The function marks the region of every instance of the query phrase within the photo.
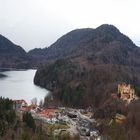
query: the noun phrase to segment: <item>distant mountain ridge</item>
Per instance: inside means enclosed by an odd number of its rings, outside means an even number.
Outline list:
[[[34,49],[28,52],[30,53],[27,53],[35,58],[48,59],[46,60],[55,59],[69,57],[74,57],[81,56],[85,55],[90,56],[97,52],[103,50],[105,47],[110,45],[114,46],[114,44],[120,46],[120,45],[129,47],[131,49],[132,47],[136,47],[136,45],[126,36],[121,33],[120,32],[115,26],[111,25],[104,24],[95,29],[88,28],[82,29],[77,29],[70,32],[60,38],[48,48],[40,49]]]
[[[9,40],[5,37],[1,35],[0,36],[0,67],[3,68],[29,68],[30,66],[29,62],[29,58],[25,50],[21,47],[17,45],[16,45]]]
[[[9,54],[7,53],[12,54],[13,53],[14,54],[15,53],[17,55],[26,55],[26,53],[24,49],[17,45],[16,45],[6,38],[4,36],[0,35],[0,53],[2,54],[6,53],[4,54]]]

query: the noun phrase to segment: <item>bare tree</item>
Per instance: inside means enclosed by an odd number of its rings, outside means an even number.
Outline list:
[[[37,98],[36,97],[32,99],[31,102],[32,105],[37,105]]]
[[[42,107],[43,107],[44,104],[42,98],[39,103],[39,106]]]

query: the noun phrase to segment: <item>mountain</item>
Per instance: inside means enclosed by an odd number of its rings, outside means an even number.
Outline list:
[[[75,51],[76,47],[78,47],[81,43],[81,42],[88,34],[92,33],[92,29],[77,29],[79,30],[75,30],[63,36],[59,39],[53,44],[50,47],[42,49],[36,49],[29,51],[29,55],[30,54],[34,56],[38,55],[39,57],[39,55],[48,59],[55,58],[62,58],[64,55],[65,57],[70,55],[75,52],[72,51]]]
[[[27,54],[24,49],[17,45],[16,45],[6,38],[4,36],[0,35],[0,67],[3,68],[25,68],[29,67],[29,56],[28,58]]]
[[[137,49],[136,45],[126,36],[121,33],[120,32],[117,28],[112,25],[106,25],[106,24],[94,29],[89,29],[91,28],[83,29],[78,29],[70,32],[63,36],[59,39],[53,44],[50,47],[42,49],[36,49],[29,51],[29,55],[34,56],[32,57],[47,61],[48,60],[54,60],[62,58],[75,58],[83,56],[87,57],[90,59],[92,59],[93,63],[98,63],[99,60],[104,62],[102,63],[109,63],[108,61],[113,61],[110,63],[129,63],[130,63],[128,58],[128,60],[126,59],[127,62],[120,62],[120,60],[117,60],[117,62],[116,61],[116,59],[119,59],[120,55],[124,55],[129,58],[132,54],[131,51],[133,50],[136,55],[139,55],[140,53]],[[128,49],[125,53],[126,48]],[[136,64],[134,65],[137,65],[137,61]],[[132,49],[133,48],[134,48],[136,49]]]
[[[36,49],[29,52],[30,55],[36,57],[36,55],[41,56],[44,61],[49,62],[45,66],[41,66],[37,71],[34,79],[34,83],[39,86],[44,87],[51,90],[53,94],[55,99],[68,106],[83,107],[91,105],[97,107],[99,106],[110,97],[111,94],[117,91],[117,84],[123,82],[130,83],[135,86],[136,93],[140,95],[140,48],[135,45],[128,37],[120,32],[115,26],[111,25],[104,24],[95,29],[78,29],[70,32],[59,39],[53,44],[48,48],[40,49]]]

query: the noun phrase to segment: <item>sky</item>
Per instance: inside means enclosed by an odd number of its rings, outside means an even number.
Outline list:
[[[117,27],[120,31],[130,37],[134,43],[138,46],[140,46],[140,0],[0,0],[0,34],[6,37],[16,44],[21,46],[27,51],[34,48],[41,48],[48,47],[58,39],[58,38],[72,30],[79,28],[95,28],[103,24],[112,24]]]

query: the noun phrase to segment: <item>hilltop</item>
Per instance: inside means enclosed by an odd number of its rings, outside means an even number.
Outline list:
[[[84,29],[77,29],[72,31],[61,37],[54,43],[49,47],[48,48],[40,49],[36,49],[29,51],[29,55],[33,56],[35,58],[39,58],[43,60],[47,61],[66,58],[78,59],[80,57],[86,57],[86,60],[89,59],[93,62],[92,63],[98,64],[110,63],[117,64],[128,65],[131,63],[136,62],[132,65],[138,65],[140,64],[139,60],[136,60],[139,56],[140,52],[139,48],[126,36],[121,33],[117,28],[112,25],[108,25],[104,24],[106,25],[102,25],[95,29],[88,28]],[[135,60],[131,59],[132,60],[128,60],[133,57]],[[135,53],[136,56],[132,57]],[[124,56],[126,58],[123,60]],[[134,62],[129,62],[132,61]]]

